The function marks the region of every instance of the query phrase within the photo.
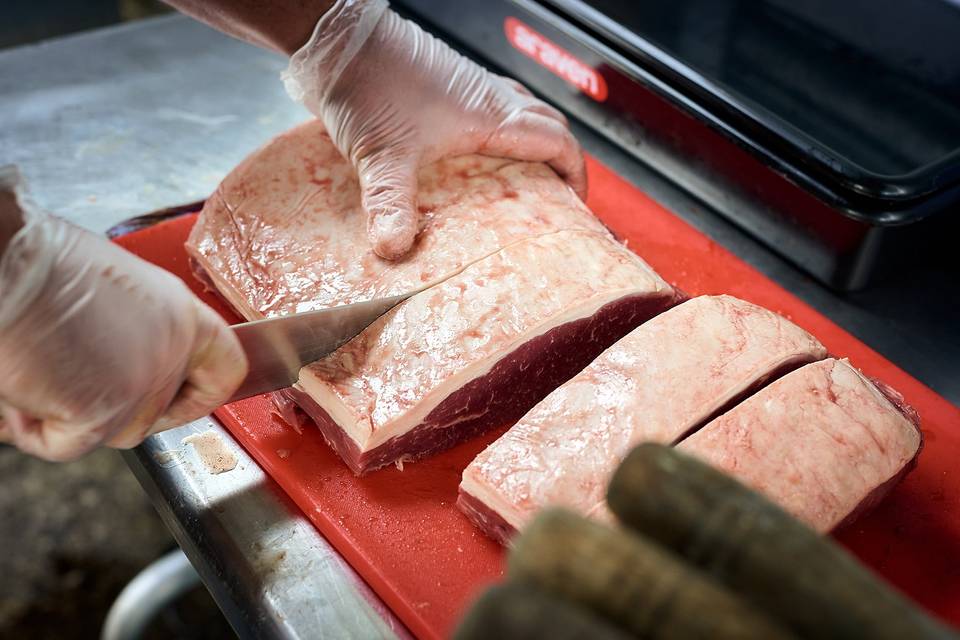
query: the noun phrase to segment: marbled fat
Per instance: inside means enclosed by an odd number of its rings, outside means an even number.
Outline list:
[[[778,314],[730,296],[701,296],[687,301],[647,322],[613,345],[576,376],[553,392],[475,459],[464,472],[460,492],[478,500],[516,529],[526,523],[539,508],[562,505],[588,515],[602,513],[606,486],[617,465],[636,444],[647,441],[673,443],[758,385],[790,369],[826,357],[826,350],[815,338]]]
[[[876,503],[912,466],[922,446],[922,436],[913,412],[902,407],[902,400],[890,397],[845,360],[829,359],[793,371],[680,443],[679,449],[700,458],[754,488],[818,531],[829,531],[842,524],[866,502]]]
[[[421,169],[418,205],[422,215],[420,234],[411,253],[398,262],[384,260],[371,251],[355,170],[338,152],[318,121],[312,120],[277,137],[235,167],[205,204],[186,246],[193,260],[222,296],[247,320],[285,315],[403,293],[441,281],[470,264],[517,241],[566,229],[586,229],[606,234],[604,227],[547,165],[471,155],[443,160]]]

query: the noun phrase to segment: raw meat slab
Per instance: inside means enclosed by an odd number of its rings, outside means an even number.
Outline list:
[[[818,531],[830,531],[865,508],[877,503],[906,472],[913,468],[923,440],[913,415],[905,415],[895,396],[893,401],[845,360],[829,359],[802,367],[781,378],[681,442],[678,449],[695,456],[733,476],[763,494]]]
[[[960,411],[822,315],[655,202],[604,166],[588,158],[591,210],[668,281],[692,295],[728,293],[778,312],[819,338],[831,352],[844,354],[870,377],[881,379],[898,389],[919,413],[926,442],[917,467],[875,510],[835,536],[878,573],[925,607],[954,624],[960,624],[960,431]],[[500,578],[503,570],[503,548],[479,532],[454,505],[463,468],[500,432],[490,433],[400,471],[392,468],[358,479],[333,453],[317,430],[294,433],[274,415],[271,400],[260,396],[222,408],[216,415],[416,635],[425,638],[446,638],[473,597],[488,584]],[[196,218],[188,216],[120,239],[122,245],[179,275],[198,292],[183,245]],[[200,292],[206,301],[229,317],[238,320],[214,296]]]
[[[398,263],[376,257],[369,245],[356,175],[350,164],[342,158],[317,120],[312,120],[273,139],[230,172],[206,203],[186,245],[200,272],[248,320],[277,316],[405,293],[445,279],[471,263],[517,241],[566,229],[586,229],[604,233],[603,227],[547,165],[476,156],[446,159],[421,170],[418,206],[422,215],[421,233],[412,252]]]
[[[579,371],[603,350],[638,325],[675,303],[677,294],[639,258],[603,233],[571,229],[519,242],[467,267],[464,271],[398,305],[330,356],[303,368],[290,397],[311,416],[339,455],[358,475],[397,461],[416,460],[481,432],[514,421],[556,387]]]
[[[233,170],[205,204],[187,245],[201,276],[241,314],[250,319],[327,307],[429,286],[427,290],[398,306],[333,355],[303,370],[295,388],[282,394],[280,415],[290,417],[290,401],[312,417],[339,455],[358,475],[395,462],[413,461],[485,430],[513,420],[630,329],[674,303],[674,291],[634,254],[621,247],[564,183],[546,165],[475,156],[446,159],[421,170],[419,201],[425,226],[411,255],[396,263],[375,257],[366,239],[356,175],[315,120],[276,137]]]
[[[702,296],[685,302],[647,322],[608,349],[580,373],[546,397],[495,443],[482,452],[464,471],[458,504],[485,532],[502,542],[546,506],[563,506],[585,514],[605,516],[605,489],[616,466],[640,442],[674,443],[758,386],[801,365],[824,358],[827,351],[814,337],[775,313],[729,296]]]

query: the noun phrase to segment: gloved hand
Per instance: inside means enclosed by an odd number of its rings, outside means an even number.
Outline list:
[[[318,23],[310,41],[292,56],[284,78],[288,92],[322,120],[337,148],[357,167],[370,238],[376,252],[384,258],[397,259],[409,250],[418,231],[417,168],[443,157],[473,153],[549,163],[581,197],[585,197],[586,179],[580,147],[568,129],[564,115],[531,95],[520,83],[488,72],[388,9],[386,0],[338,0]]]
[[[100,445],[124,448],[138,444],[147,435],[201,417],[223,402],[244,379],[247,363],[238,342],[223,320],[195,297],[179,279],[108,242],[39,210],[20,193],[18,173],[11,167],[0,167],[0,192],[7,192],[7,208],[0,215],[21,215],[25,223],[0,257],[0,411],[0,440],[48,460],[72,459]]]
[[[955,638],[955,634],[930,618],[878,580],[845,551],[733,479],[667,446],[648,444],[635,449],[616,472],[608,492],[608,505],[623,527],[611,528],[562,510],[546,510],[519,535],[509,559],[508,582],[487,592],[470,612],[455,636],[461,640],[498,637],[519,638],[640,638],[685,640],[691,638],[842,638],[846,639]]]

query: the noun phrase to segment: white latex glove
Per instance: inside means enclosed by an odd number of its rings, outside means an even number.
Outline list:
[[[7,207],[0,215],[22,215],[26,225],[15,235],[0,259],[0,433],[0,441],[10,442],[24,451],[49,460],[70,460],[100,445],[124,448],[134,446],[150,434],[203,416],[223,402],[243,380],[247,367],[244,353],[223,319],[194,296],[180,279],[107,241],[38,210],[18,190],[19,175],[12,167],[0,167],[0,200]]]
[[[379,256],[395,260],[409,250],[419,229],[416,199],[418,167],[444,157],[472,153],[549,163],[581,197],[585,197],[586,179],[581,150],[561,113],[536,98],[519,83],[487,71],[388,9],[386,0],[340,0],[320,19],[309,42],[292,56],[284,80],[291,97],[304,103],[325,125],[338,149],[353,162],[358,172],[371,242]]]

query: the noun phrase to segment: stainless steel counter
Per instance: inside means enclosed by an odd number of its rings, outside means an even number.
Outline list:
[[[154,435],[138,448],[124,454],[129,465],[234,629],[243,638],[409,638],[406,629],[288,498],[213,418],[205,418],[185,427]],[[237,468],[214,476],[206,469],[192,447],[181,444],[184,436],[213,429],[238,457]]]
[[[187,19],[174,16],[0,52],[0,163],[17,162],[29,179],[36,199],[50,210],[98,232],[132,216],[204,198],[239,160],[273,135],[306,118],[307,113],[286,98],[277,76],[284,63],[280,58],[229,39]],[[209,419],[153,437],[125,457],[238,633],[250,637],[312,637],[327,629],[335,637],[404,637],[406,630],[259,468],[215,421]],[[955,275],[930,267],[907,273],[869,292],[843,298],[825,290],[649,170],[582,127],[574,127],[586,149],[674,211],[803,298],[956,403],[960,401],[960,316]],[[220,475],[208,475],[181,440],[191,432],[208,429],[219,432],[241,459],[237,469]]]

